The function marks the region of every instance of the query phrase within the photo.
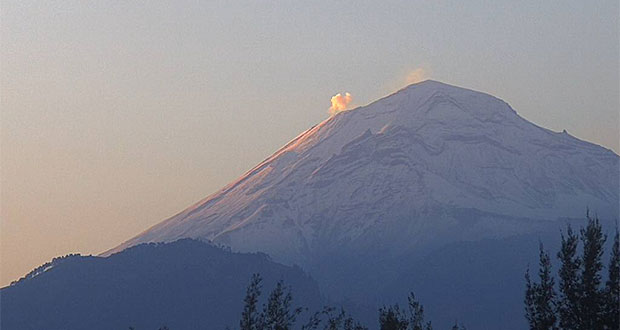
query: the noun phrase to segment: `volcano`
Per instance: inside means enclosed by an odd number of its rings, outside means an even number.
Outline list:
[[[588,207],[604,219],[617,220],[619,212],[619,156],[610,150],[574,137],[566,132],[554,132],[536,125],[519,116],[506,102],[490,95],[434,81],[425,81],[410,86],[366,106],[338,113],[304,132],[234,182],[183,211],[105,253],[110,254],[141,243],[174,241],[183,238],[203,239],[231,247],[234,251],[267,253],[278,262],[300,265],[316,278],[327,296],[362,301],[379,301],[382,293],[400,290],[403,286],[420,288],[431,302],[441,294],[430,287],[443,285],[437,281],[442,274],[455,271],[453,256],[463,254],[462,271],[474,281],[461,284],[479,295],[471,297],[480,309],[492,310],[503,303],[493,294],[486,295],[473,279],[480,278],[479,272],[493,268],[476,262],[482,260],[499,267],[496,274],[489,274],[501,285],[514,280],[516,309],[513,314],[498,312],[496,323],[479,323],[478,328],[492,328],[503,318],[517,316],[522,319],[522,272],[507,280],[500,265],[512,265],[524,271],[529,261],[521,253],[536,253],[536,241],[545,233],[555,233],[567,220],[582,218]],[[433,276],[429,269],[436,269],[438,276]],[[524,249],[524,241],[534,245]]]
[[[337,114],[306,131],[228,186],[112,250],[117,251],[139,243],[172,241],[185,237],[206,239],[224,244],[241,251],[261,251],[281,260],[301,263],[317,250],[336,249],[366,250],[415,248],[456,240],[476,240],[487,237],[499,237],[528,231],[542,222],[560,218],[582,216],[587,206],[605,217],[617,217],[619,194],[619,158],[612,151],[578,139],[565,132],[557,133],[537,126],[520,117],[506,102],[489,95],[433,81],[426,81],[411,86],[369,105]]]

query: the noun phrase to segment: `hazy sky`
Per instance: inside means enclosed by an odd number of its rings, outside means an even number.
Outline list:
[[[278,1],[52,1],[2,0],[0,7],[1,155],[0,285],[4,285],[55,256],[72,252],[97,253],[112,247],[222,187],[301,132],[327,117],[333,94],[351,92],[354,105],[363,105],[403,87],[409,79],[429,78],[482,91],[504,99],[525,118],[555,131],[566,129],[573,135],[619,151],[619,1],[344,1],[330,2]]]

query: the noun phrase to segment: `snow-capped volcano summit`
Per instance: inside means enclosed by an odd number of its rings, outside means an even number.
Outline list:
[[[108,252],[113,252],[144,242],[172,241],[186,237],[211,240],[242,252],[260,251],[270,254],[275,261],[300,265],[316,279],[327,297],[365,305],[375,311],[378,304],[404,297],[406,290],[413,290],[423,298],[435,320],[452,320],[456,318],[477,329],[520,329],[524,327],[522,312],[523,273],[529,262],[535,263],[537,242],[543,235],[552,247],[560,229],[569,218],[582,218],[588,206],[604,220],[618,219],[619,183],[619,157],[611,151],[563,133],[557,133],[537,126],[520,117],[506,102],[489,95],[432,81],[426,81],[408,87],[369,105],[338,113],[300,135],[228,186]],[[374,313],[359,312],[363,318]]]
[[[338,113],[303,133],[228,186],[112,250],[117,251],[142,242],[171,241],[185,237],[209,239],[242,251],[263,251],[281,261],[305,264],[311,256],[336,249],[361,251],[421,248],[456,241],[508,236],[533,230],[543,222],[564,217],[579,217],[588,206],[603,216],[618,217],[619,183],[619,157],[612,151],[562,133],[557,133],[537,126],[520,117],[507,103],[490,95],[433,81],[425,81],[408,87],[366,106]]]

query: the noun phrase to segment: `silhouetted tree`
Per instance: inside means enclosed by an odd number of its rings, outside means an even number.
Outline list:
[[[555,297],[553,290],[553,278],[550,272],[550,264],[548,256],[543,252],[541,244],[539,277],[540,284],[531,282],[529,268],[526,272],[526,290],[525,301],[526,317],[530,325],[530,329],[554,329],[555,318],[559,318],[559,328],[565,330],[614,330],[619,329],[620,289],[620,253],[618,245],[618,229],[616,228],[608,269],[608,278],[603,287],[602,283],[603,257],[606,237],[603,233],[599,218],[590,216],[589,211],[586,215],[587,221],[585,228],[581,228],[579,238],[568,225],[566,235],[562,234],[561,248],[557,255],[561,263],[559,274],[559,296]],[[577,256],[578,244],[582,244],[582,256]],[[557,306],[554,311],[553,305]]]
[[[579,306],[580,318],[581,318],[580,329],[584,330],[589,329],[603,329],[603,317],[602,313],[604,305],[604,292],[601,286],[601,271],[603,267],[602,259],[603,251],[603,245],[606,239],[599,221],[598,217],[592,217],[588,214],[587,216],[588,222],[587,226],[581,230],[581,239],[583,246],[583,250],[581,280],[581,294]]]
[[[569,330],[575,330],[579,329],[579,324],[581,323],[579,310],[580,294],[580,282],[578,273],[581,266],[581,260],[577,257],[578,237],[568,224],[566,235],[562,234],[561,239],[561,248],[557,255],[561,263],[559,271],[559,291],[560,293],[558,303],[559,324],[562,329]]]
[[[620,245],[618,228],[616,228],[608,269],[608,278],[605,289],[605,301],[604,316],[603,316],[605,328],[611,330],[620,329]]]
[[[287,330],[292,329],[298,315],[301,313],[302,309],[298,308],[291,310],[292,295],[289,288],[285,288],[282,282],[280,281],[271,293],[266,306],[264,306],[263,312],[261,315],[260,330]]]
[[[258,303],[261,295],[262,287],[262,280],[259,274],[254,274],[246,290],[246,295],[244,299],[244,307],[241,315],[240,326],[240,330],[286,330],[293,329],[297,318],[302,311],[302,308],[291,309],[292,297],[290,288],[284,286],[283,282],[278,282],[270,294],[266,304],[263,304],[262,311],[258,314]],[[306,324],[301,327],[302,330],[316,330],[320,327],[324,330],[366,330],[368,329],[357,322],[341,309],[338,314],[334,308],[329,307],[325,307],[322,311],[315,313]]]
[[[392,306],[384,307],[379,310],[379,321],[381,330],[432,330],[431,322],[425,323],[424,316],[424,308],[416,299],[414,293],[410,293],[408,300],[409,314],[407,315],[401,310],[397,304]]]
[[[322,326],[322,330],[366,330],[368,329],[351,318],[342,308],[338,314],[335,313],[336,309],[331,307],[326,307],[321,311],[315,313],[310,319],[307,324],[302,327],[302,330],[315,330]]]
[[[424,310],[423,306],[417,301],[413,292],[411,292],[408,298],[408,302],[410,314],[409,325],[409,329],[414,330],[432,330],[431,322],[425,323],[424,316]]]
[[[262,311],[258,314],[258,304],[262,289],[262,280],[259,274],[254,274],[246,290],[246,295],[244,299],[244,307],[241,315],[240,330],[292,330],[298,317],[302,311],[302,307],[291,310],[292,296],[290,288],[284,286],[283,282],[278,282],[270,294],[266,304],[263,304]],[[431,322],[425,323],[423,306],[411,292],[408,298],[408,314],[400,309],[397,304],[379,309],[379,321],[381,330],[432,330]],[[301,327],[301,330],[368,330],[366,327],[357,322],[342,309],[338,310],[331,307],[324,307],[324,309],[312,315],[307,323]],[[454,325],[453,330],[465,330],[465,326]]]
[[[526,317],[530,325],[530,329],[541,330],[545,330],[556,329],[555,301],[554,280],[551,274],[551,265],[549,256],[544,250],[541,242],[539,249],[539,275],[540,283],[532,283],[528,269],[526,273],[526,288],[525,303]]]
[[[380,330],[407,330],[409,323],[406,316],[401,312],[398,304],[393,306],[384,307],[379,310],[379,316]]]
[[[258,300],[261,294],[262,282],[260,275],[254,274],[248,287],[246,291],[246,295],[244,299],[244,308],[241,316],[240,325],[240,330],[260,330],[256,327],[258,327],[260,320],[260,315],[258,309]]]

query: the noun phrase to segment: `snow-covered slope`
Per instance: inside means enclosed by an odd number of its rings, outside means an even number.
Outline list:
[[[267,252],[279,261],[307,264],[313,259],[334,251],[395,251],[418,250],[455,241],[468,241],[508,236],[535,230],[547,221],[565,217],[580,217],[588,206],[603,217],[617,217],[619,194],[619,156],[609,150],[578,139],[564,132],[558,133],[536,126],[519,116],[506,102],[489,95],[430,80],[409,87],[366,106],[339,113],[303,133],[233,183],[171,218],[162,222],[110,251],[117,251],[142,242],[172,241],[182,237],[205,238],[231,246],[234,250]]]

